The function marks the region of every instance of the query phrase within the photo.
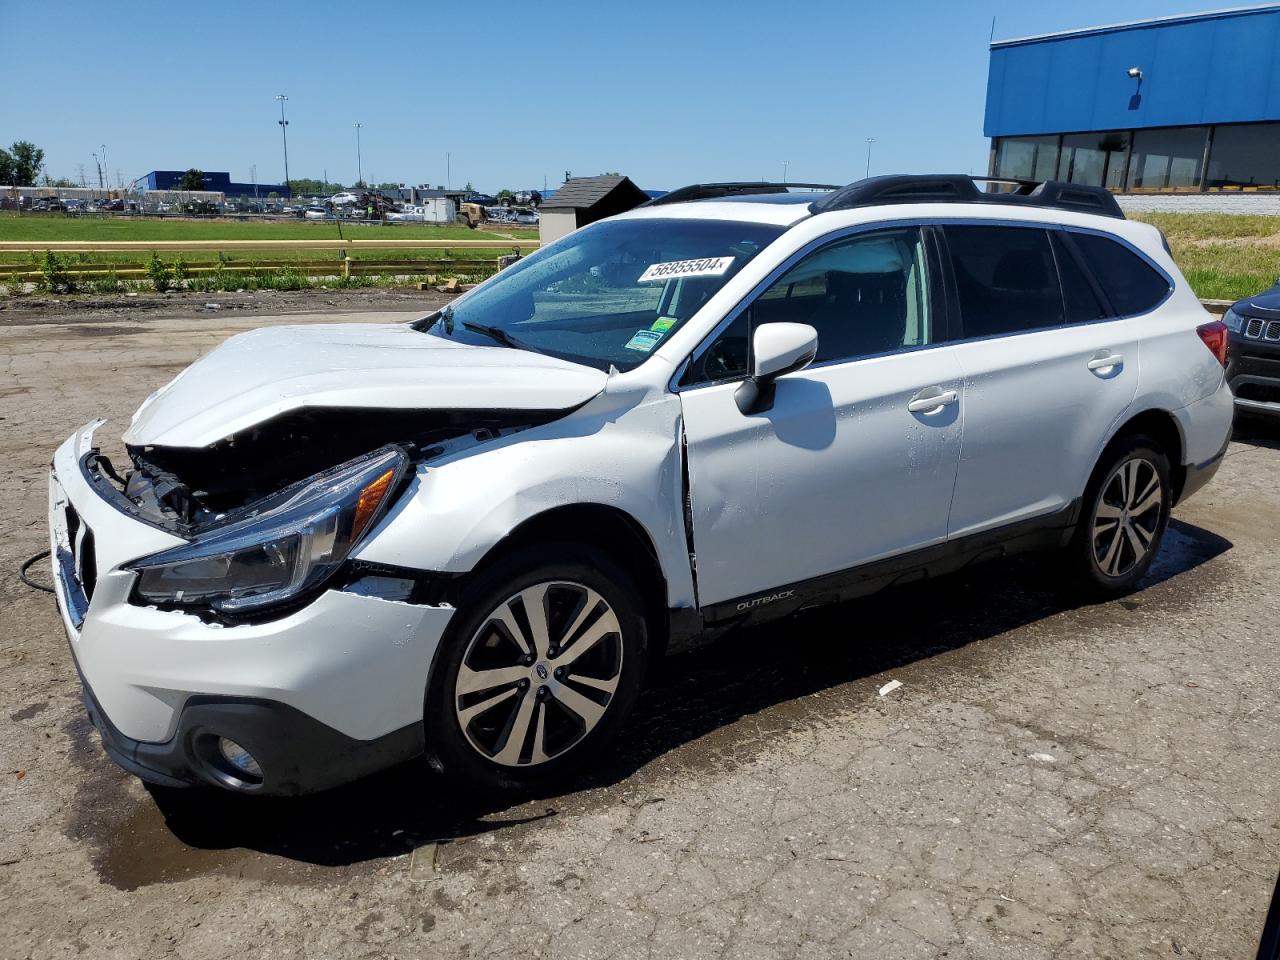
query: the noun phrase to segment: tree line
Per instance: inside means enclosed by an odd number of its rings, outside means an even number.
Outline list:
[[[44,166],[44,151],[28,141],[16,141],[7,150],[0,147],[0,184],[11,185],[35,185]]]

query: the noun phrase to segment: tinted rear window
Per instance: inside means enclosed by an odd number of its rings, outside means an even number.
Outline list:
[[[1062,284],[1064,305],[1067,322],[1072,324],[1090,322],[1105,318],[1107,314],[1094,291],[1094,287],[1072,251],[1064,241],[1060,233],[1054,232],[1053,245]]]
[[[1164,299],[1170,288],[1166,279],[1139,256],[1122,244],[1105,237],[1089,234],[1072,234],[1072,239],[1102,288],[1117,316],[1129,316],[1143,313],[1152,309]]]
[[[1062,325],[1064,321],[1063,300],[1048,231],[1036,228],[970,226],[946,226],[945,233],[966,337],[996,336]]]

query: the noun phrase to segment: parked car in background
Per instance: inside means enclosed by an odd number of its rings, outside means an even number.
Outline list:
[[[997,195],[959,177],[877,177],[816,194],[754,184],[702,184],[579,230],[509,267],[437,312],[409,324],[276,326],[235,336],[150,395],[122,436],[131,467],[107,462],[93,437],[103,421],[88,422],[55,451],[50,479],[49,524],[57,600],[102,745],[122,767],[154,783],[212,785],[252,795],[322,789],[424,753],[450,777],[487,786],[537,786],[588,763],[618,735],[654,657],[698,638],[1035,548],[1058,551],[1062,583],[1108,598],[1134,589],[1158,555],[1172,507],[1205,486],[1220,465],[1232,427],[1232,399],[1225,380],[1226,326],[1208,316],[1152,226],[1127,220],[1108,191],[1063,182]]]
[[[1246,415],[1280,417],[1280,280],[1276,285],[1258,294],[1237,301],[1224,314],[1224,322],[1229,331],[1227,378],[1234,397],[1237,411]]]

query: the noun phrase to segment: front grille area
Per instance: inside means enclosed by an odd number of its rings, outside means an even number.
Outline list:
[[[1250,339],[1262,339],[1274,342],[1280,342],[1280,320],[1265,321],[1258,318],[1249,318],[1244,329],[1244,336]]]

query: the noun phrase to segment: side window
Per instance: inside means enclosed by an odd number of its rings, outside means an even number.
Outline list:
[[[802,259],[765,291],[750,308],[753,326],[774,321],[802,322],[814,327],[818,335],[818,351],[814,362],[850,360],[930,343],[931,335],[926,256],[920,229],[910,228],[863,234],[828,245]]]
[[[1063,298],[1048,233],[1045,229],[995,226],[946,226],[944,230],[952,266],[965,338],[1011,334],[1063,325],[1064,320]]]
[[[1149,311],[1164,299],[1170,289],[1168,281],[1141,258],[1121,243],[1098,235],[1072,233],[1071,239],[1080,251],[1086,263],[1097,279],[1117,316],[1131,316]]]
[[[1093,322],[1106,317],[1107,313],[1096,294],[1093,285],[1059,231],[1051,233],[1055,257],[1062,286],[1064,310],[1068,324]]]
[[[762,323],[781,321],[811,324],[818,333],[817,362],[853,359],[928,344],[933,338],[929,301],[927,257],[920,229],[906,228],[863,234],[830,244],[803,258],[758,296],[692,365],[685,383],[717,381],[749,374],[749,333]]]
[[[682,379],[681,384],[708,383],[745,377],[750,373],[749,322],[750,310],[743,310],[735,319],[700,356],[696,357]]]

